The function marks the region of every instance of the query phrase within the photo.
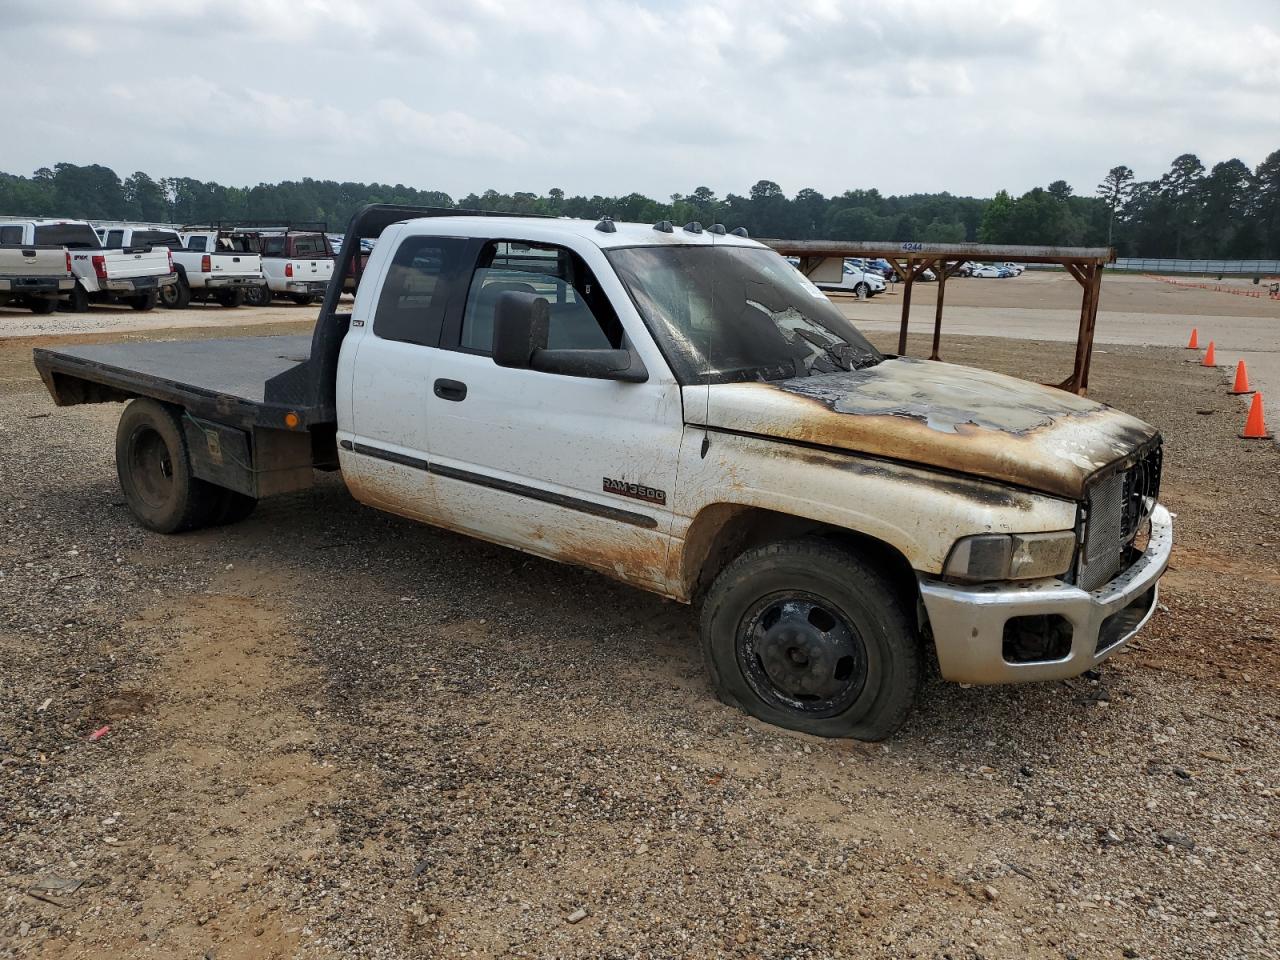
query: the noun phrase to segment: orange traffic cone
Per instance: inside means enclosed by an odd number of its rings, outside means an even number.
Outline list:
[[[1202,366],[1211,367],[1216,366],[1215,353],[1215,346],[1214,341],[1211,340],[1208,345],[1205,355],[1202,361]]]
[[[1254,392],[1244,429],[1239,437],[1249,439],[1272,439],[1272,435],[1267,432],[1264,421],[1262,394]]]
[[[1233,395],[1239,395],[1253,393],[1249,383],[1245,361],[1239,360],[1237,366],[1233,387],[1229,392]]]
[[[1198,330],[1193,327],[1186,349],[1199,349],[1198,336]]]

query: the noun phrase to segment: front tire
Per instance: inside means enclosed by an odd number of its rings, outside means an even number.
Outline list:
[[[29,298],[28,305],[31,312],[38,315],[45,315],[52,314],[58,306],[58,301],[53,299],[38,297]]]
[[[829,541],[806,539],[773,543],[749,550],[728,565],[714,583],[705,600],[701,620],[702,648],[718,697],[768,723],[818,736],[881,740],[893,734],[909,715],[919,686],[922,667],[921,647],[908,607],[896,585],[855,552]]]
[[[241,289],[238,288],[218,291],[215,298],[218,303],[225,308],[239,308],[245,303],[245,292]]]
[[[311,305],[314,301],[314,297],[309,294],[293,294],[289,297],[294,303],[300,306],[306,306]]]
[[[248,288],[245,292],[245,303],[250,306],[266,306],[270,304],[272,297],[271,291],[267,285],[261,285]]]
[[[867,299],[870,295],[870,288],[868,284],[864,282],[859,282],[855,287],[855,295],[860,299]]]
[[[222,509],[223,501],[219,488],[193,476],[185,435],[178,410],[147,398],[130,401],[121,418],[116,435],[116,462],[120,485],[130,510],[144,527],[157,532],[169,534],[208,526]]]

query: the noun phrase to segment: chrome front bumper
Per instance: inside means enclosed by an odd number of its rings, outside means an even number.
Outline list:
[[[1166,569],[1172,548],[1172,517],[1164,506],[1157,505],[1152,512],[1150,537],[1144,554],[1115,579],[1091,593],[1056,579],[976,585],[951,584],[920,575],[920,590],[935,642],[942,676],[948,680],[977,684],[1010,683],[1057,679],[1079,675],[1121,648],[1148,621],[1157,604],[1157,582]],[[1058,659],[1029,662],[1008,662],[1003,655],[1005,625],[1013,617],[1059,615],[1072,625],[1070,653]]]

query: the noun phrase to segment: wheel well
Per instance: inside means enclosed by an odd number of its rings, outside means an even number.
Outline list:
[[[866,559],[898,585],[913,608],[917,594],[915,574],[906,557],[892,545],[854,530],[767,509],[731,504],[715,504],[701,511],[691,525],[685,541],[682,576],[688,597],[696,600],[706,591],[724,567],[746,550],[764,543],[804,537],[819,537],[837,542]]]

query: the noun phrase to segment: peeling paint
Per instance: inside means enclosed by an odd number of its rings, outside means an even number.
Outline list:
[[[864,369],[764,383],[735,383],[698,387],[711,393],[686,406],[692,418],[700,422],[706,409],[710,426],[864,453],[1014,484],[1079,499],[1089,474],[1123,457],[1157,434],[1154,428],[1125,413],[1064,391],[985,371],[931,361],[897,358]]]

